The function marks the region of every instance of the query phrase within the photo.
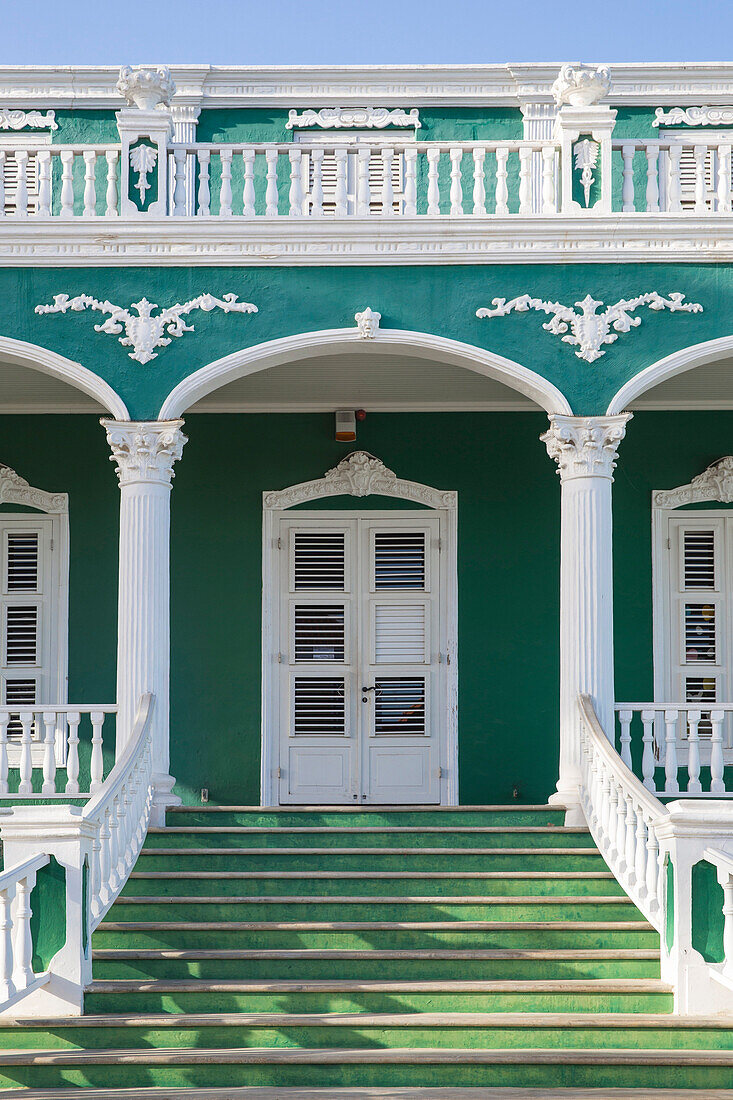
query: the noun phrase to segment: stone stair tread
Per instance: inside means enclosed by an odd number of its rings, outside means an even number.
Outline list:
[[[587,1048],[332,1048],[179,1048],[118,1049],[0,1050],[0,1066],[39,1065],[70,1065],[173,1064],[177,1065],[216,1064],[443,1064],[586,1065],[590,1064],[668,1066],[673,1052],[675,1066],[733,1066],[733,1050],[706,1049],[702,1050],[677,1049],[671,1053],[669,1049]]]
[[[671,992],[672,986],[657,979],[577,979],[573,978],[524,980],[404,981],[306,979],[302,980],[272,979],[158,979],[113,979],[95,980],[86,988],[89,993],[159,992],[271,992],[276,993],[301,992],[322,992],[345,993],[352,992],[423,993],[624,993]]]
[[[154,827],[149,828],[148,835],[231,833],[236,834],[270,834],[287,833],[308,834],[337,833],[341,835],[382,833],[395,834],[419,832],[423,834],[457,833],[476,834],[499,834],[503,833],[524,834],[589,834],[588,828],[583,826],[566,826],[548,823],[534,826],[490,825],[450,825],[430,826],[404,825],[400,826],[388,825],[351,826],[331,825],[307,826],[285,826],[281,825],[265,826],[220,825],[208,826],[197,825]]]
[[[227,871],[206,870],[188,871],[134,871],[130,874],[129,879],[161,880],[174,879],[192,880],[288,879],[329,880],[333,879],[382,880],[438,879],[443,880],[461,879],[490,880],[548,880],[548,871],[364,871]],[[579,881],[599,879],[615,880],[611,871],[552,871],[552,879]]]
[[[370,931],[401,930],[474,932],[505,931],[519,928],[523,931],[633,931],[654,932],[654,927],[644,919],[633,921],[577,921],[573,920],[536,922],[498,921],[411,921],[337,922],[329,921],[313,922],[277,921],[273,922],[217,921],[206,922],[188,921],[165,922],[161,921],[135,922],[102,921],[96,931],[136,931],[141,932],[164,931],[229,931],[233,930],[252,931]]]
[[[489,1087],[444,1088],[436,1087],[385,1087],[327,1088],[254,1086],[169,1088],[163,1085],[128,1089],[102,1088],[23,1089],[22,1100],[182,1100],[233,1100],[238,1097],[247,1100],[640,1100],[640,1090],[626,1088],[552,1089]],[[644,1088],[643,1100],[733,1100],[733,1090],[662,1089]],[[19,1096],[18,1090],[0,1090],[0,1100],[10,1100]]]
[[[204,960],[287,959],[301,960],[316,959],[360,960],[365,959],[398,960],[402,959],[429,960],[551,960],[570,961],[593,960],[658,960],[658,950],[637,948],[521,949],[512,948],[500,949],[379,949],[352,950],[320,948],[284,949],[126,949],[111,948],[93,950],[93,960],[155,960],[159,959]]]
[[[146,844],[139,855],[172,856],[180,857],[222,855],[230,856],[275,855],[331,855],[378,855],[403,856],[413,854],[427,855],[480,856],[512,855],[517,856],[575,856],[580,855],[601,858],[597,847],[532,847],[526,848],[502,847],[496,848],[436,847],[413,846],[405,848],[391,847],[350,847],[342,846],[321,848],[309,847],[269,847],[265,846],[250,848],[228,847],[221,848],[205,847],[189,847],[179,848],[160,846],[151,846]]]
[[[270,813],[302,814],[321,813],[347,814],[362,813],[434,813],[515,812],[521,813],[542,812],[563,813],[565,809],[546,804],[466,805],[455,806],[398,804],[373,806],[357,805],[342,806],[327,804],[323,805],[286,805],[276,808],[268,808],[258,804],[242,805],[217,804],[183,805],[168,807],[167,815],[207,813],[239,813],[250,812],[262,815]]]
[[[367,904],[374,905],[425,904],[438,906],[447,904],[492,905],[625,905],[635,909],[634,903],[626,895],[391,895],[244,895],[240,896],[154,895],[145,896],[125,895],[119,898],[119,905],[169,905],[282,904],[334,905],[341,904]]]

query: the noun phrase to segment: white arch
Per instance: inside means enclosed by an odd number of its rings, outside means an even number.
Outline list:
[[[298,359],[312,358],[326,351],[331,354],[357,350],[367,353],[377,353],[381,350],[399,348],[405,351],[424,352],[433,359],[466,368],[501,382],[529,397],[549,413],[572,414],[572,409],[561,391],[539,374],[513,361],[479,347],[427,333],[393,329],[380,329],[374,339],[362,340],[356,327],[303,333],[262,343],[240,350],[204,366],[177,385],[164,401],[159,414],[160,420],[177,419],[196,402],[215,390],[236,379]]]
[[[44,347],[5,336],[0,336],[0,359],[10,363],[25,366],[56,378],[71,385],[96,400],[117,420],[129,420],[129,413],[123,400],[107,382],[80,364]]]
[[[693,345],[671,354],[658,361],[641,371],[622,386],[614,396],[607,409],[607,415],[616,415],[626,410],[632,402],[644,393],[670,378],[694,368],[712,362],[726,354],[733,354],[733,334]]]

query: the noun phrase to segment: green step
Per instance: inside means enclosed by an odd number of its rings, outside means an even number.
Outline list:
[[[563,826],[566,811],[545,806],[446,807],[378,808],[329,807],[311,808],[288,807],[276,808],[221,806],[208,804],[204,806],[183,806],[170,808],[167,812],[166,823],[169,827],[195,826],[239,825],[283,829],[313,826],[341,828],[355,826],[413,826],[417,828],[479,825],[530,826],[548,825]]]
[[[622,888],[610,872],[560,872],[551,876],[544,872],[439,872],[429,875],[423,872],[307,871],[273,872],[133,871],[120,896],[174,895],[187,896],[276,895],[292,894],[322,896],[346,893],[352,895],[362,894],[475,895],[599,895],[624,896]]]
[[[336,828],[310,826],[290,829],[241,826],[211,826],[150,828],[145,844],[146,849],[181,848],[313,848],[317,849],[348,848],[501,848],[528,846],[535,848],[582,848],[592,846],[592,838],[584,828],[570,829],[551,825],[510,827],[506,826],[484,826],[444,827],[427,825],[419,828],[395,826],[367,826]]]

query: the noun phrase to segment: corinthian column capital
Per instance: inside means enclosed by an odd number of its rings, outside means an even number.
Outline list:
[[[187,438],[181,430],[184,423],[182,419],[167,421],[117,421],[103,418],[100,422],[105,429],[108,442],[112,451],[111,460],[116,463],[116,470],[121,486],[138,483],[155,483],[169,486],[173,477],[173,464],[180,459]]]
[[[556,414],[550,414],[550,427],[540,438],[546,445],[549,456],[557,462],[559,475],[563,481],[575,478],[599,477],[613,480],[612,473],[616,463],[618,446],[625,435],[626,425],[632,414],[625,413],[620,415],[604,417],[578,417]]]

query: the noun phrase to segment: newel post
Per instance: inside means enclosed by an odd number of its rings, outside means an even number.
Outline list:
[[[116,90],[127,100],[128,106],[117,112],[116,117],[121,144],[121,212],[123,216],[166,216],[168,203],[168,147],[173,135],[173,126],[170,104],[176,89],[168,69],[162,65],[156,68],[125,66],[120,71]]]
[[[577,417],[551,414],[549,430],[541,437],[551,458],[557,462],[561,485],[560,622],[560,772],[556,792],[550,801],[568,808],[567,824],[583,822],[578,792],[580,773],[581,730],[577,698],[580,693],[591,695],[600,723],[610,740],[614,735],[614,716],[612,549],[612,473],[630,414],[607,417]]]
[[[162,825],[166,807],[181,801],[171,794],[174,782],[169,770],[170,558],[170,496],[174,464],[180,457],[187,438],[182,431],[183,421],[124,422],[102,419],[119,479],[121,496],[120,509],[117,694],[118,706],[116,751],[118,759],[131,733],[139,698],[145,692],[152,692],[155,698],[151,721],[155,798],[151,823]]]
[[[561,184],[561,213],[566,214],[591,213],[605,215],[612,213],[612,137],[617,111],[599,102],[611,89],[611,76],[607,66],[564,65],[552,89],[558,109],[555,124],[555,140],[560,144]]]

